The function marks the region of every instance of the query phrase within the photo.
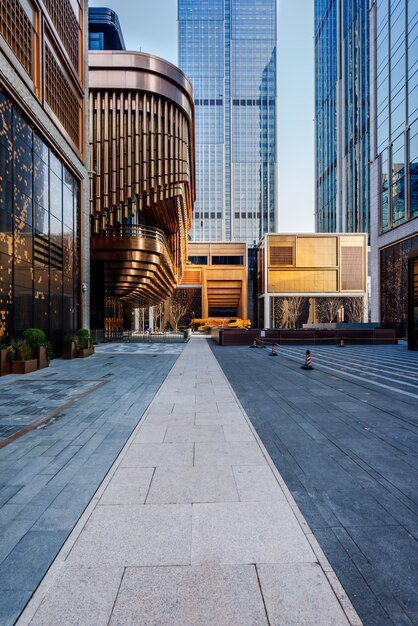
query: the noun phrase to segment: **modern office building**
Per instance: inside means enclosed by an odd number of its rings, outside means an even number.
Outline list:
[[[315,218],[316,232],[369,232],[369,125],[370,105],[369,40],[370,36],[369,19],[369,0],[315,0]]]
[[[379,320],[383,326],[396,327],[401,335],[405,334],[408,323],[408,286],[410,291],[409,330],[410,347],[416,347],[418,335],[418,313],[416,305],[418,298],[416,282],[416,261],[412,261],[418,257],[418,12],[416,2],[405,0],[371,0],[371,84],[377,87],[373,93],[371,114],[371,239],[372,318]]]
[[[258,247],[258,293],[259,307],[258,318],[260,327],[269,328],[285,328],[300,327],[304,324],[328,323],[339,321],[363,322],[367,311],[366,288],[367,264],[367,234],[343,234],[271,234],[264,236]]]
[[[203,318],[218,317],[225,318],[238,317],[242,319],[247,319],[247,246],[243,243],[199,243],[189,242],[188,264],[185,270],[181,286],[189,289],[194,288],[197,293],[193,307],[194,314],[192,317]]]
[[[80,0],[46,0],[42,3],[26,0],[0,1],[0,340],[19,336],[26,327],[40,327],[58,350],[64,334],[74,332],[77,327],[89,325],[89,248],[84,233],[88,231],[88,191],[86,105],[85,95],[87,90],[85,19],[88,4]]]
[[[88,14],[88,46],[89,50],[124,50],[126,49],[122,31],[117,14],[111,9],[99,7],[89,7]]]
[[[277,116],[276,79],[277,64],[276,57],[276,0],[178,0],[179,42],[179,64],[193,84],[196,121],[196,181],[197,193],[191,237],[193,241],[223,241],[256,243],[264,233],[277,230],[277,157],[276,138]]]
[[[195,193],[194,152],[194,110],[191,84],[181,70],[160,58],[140,52],[116,51],[89,51],[90,113],[90,166],[91,272],[94,277],[91,323],[93,329],[111,333],[129,327],[133,308],[156,305],[166,300],[180,281],[187,262],[187,247]]]

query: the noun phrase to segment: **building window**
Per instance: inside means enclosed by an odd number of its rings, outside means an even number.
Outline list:
[[[207,256],[189,256],[188,259],[189,264],[194,265],[207,265],[208,260]]]
[[[244,265],[243,256],[212,256],[212,265]]]
[[[293,246],[270,246],[270,265],[293,265]]]

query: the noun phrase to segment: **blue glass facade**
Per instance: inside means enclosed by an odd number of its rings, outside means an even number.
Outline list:
[[[315,0],[315,99],[316,181],[316,230],[320,232],[369,232],[369,205],[370,201],[369,162],[370,73],[368,0]]]
[[[196,141],[196,184],[197,192],[191,236],[194,241],[240,241],[252,244],[266,232],[275,230],[277,198],[276,179],[276,136],[277,116],[276,81],[276,0],[178,0],[179,35],[179,65],[191,80],[194,89]]]
[[[417,0],[370,0],[371,18],[373,26],[372,55],[372,82],[377,86],[372,116],[373,139],[371,148],[371,180],[372,186],[371,209],[373,223],[372,234],[372,285],[374,289],[374,300],[371,313],[385,326],[396,327],[401,336],[406,332],[407,320],[408,256],[418,249],[418,17]]]
[[[418,13],[416,3],[406,0],[377,0],[375,13],[376,25],[375,57],[376,77],[376,153],[380,161],[379,210],[380,216],[380,232],[384,233],[418,216]]]

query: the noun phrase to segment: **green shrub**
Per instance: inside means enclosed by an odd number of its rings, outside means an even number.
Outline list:
[[[90,343],[90,333],[88,329],[83,328],[76,330],[76,334],[75,338],[77,345],[78,348],[83,349],[88,348]]]
[[[9,348],[9,356],[10,360],[28,360],[32,358],[32,346],[27,343],[25,339],[16,339],[12,341],[12,342]]]
[[[33,348],[37,348],[45,345],[46,341],[45,334],[41,329],[35,328],[29,328],[23,331],[23,337],[27,344]]]

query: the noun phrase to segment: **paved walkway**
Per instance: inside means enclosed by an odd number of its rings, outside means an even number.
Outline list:
[[[67,541],[19,621],[19,625],[139,625],[200,626],[298,624],[332,626],[360,623],[336,577],[235,397],[221,369],[204,339],[197,337],[191,340],[181,355]]]
[[[278,346],[276,358],[268,357],[268,350],[251,350],[246,347],[220,347],[210,344],[229,381],[321,546],[366,626],[418,626],[418,352],[408,352],[405,344],[393,346],[349,346],[345,348],[309,346],[315,370],[302,371],[306,347]]]

